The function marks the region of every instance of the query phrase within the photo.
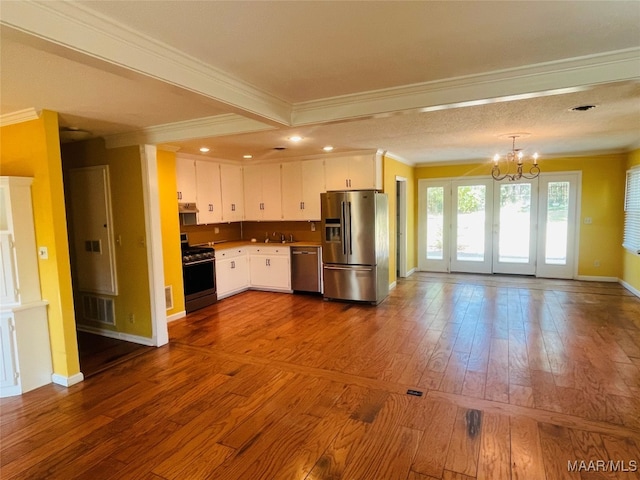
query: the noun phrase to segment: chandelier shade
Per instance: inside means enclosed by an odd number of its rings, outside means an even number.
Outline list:
[[[504,159],[498,154],[494,155],[493,160],[492,176],[494,180],[499,181],[506,179],[510,181],[515,181],[521,179],[533,179],[539,176],[540,170],[538,163],[538,154],[535,152],[531,158],[531,163],[526,166],[524,155],[521,149],[516,149],[514,141],[522,135],[509,135],[508,137],[512,139],[512,150],[505,155]]]

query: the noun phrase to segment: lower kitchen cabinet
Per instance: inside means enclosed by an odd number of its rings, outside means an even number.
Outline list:
[[[216,273],[217,293],[218,299],[224,298],[235,294],[245,290],[249,287],[249,275],[247,250],[243,248],[236,249],[218,250],[216,253]]]

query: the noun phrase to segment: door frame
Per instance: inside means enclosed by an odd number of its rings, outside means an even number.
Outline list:
[[[397,221],[396,230],[396,256],[398,265],[396,265],[397,275],[401,278],[407,277],[407,178],[396,175],[395,179],[396,183],[396,199],[397,197],[396,212]]]

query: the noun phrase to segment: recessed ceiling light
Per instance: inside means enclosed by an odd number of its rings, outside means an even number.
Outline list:
[[[293,136],[289,137],[289,140],[293,142],[298,142],[302,140],[302,137],[300,136]]]
[[[323,146],[323,150],[327,152],[328,152],[332,151],[334,147],[329,145],[324,147]]]
[[[199,150],[200,152],[205,153],[209,152],[210,150],[209,148],[205,147],[201,147]]]
[[[570,111],[582,112],[590,110],[596,108],[596,105],[582,105],[578,106],[570,108]]]
[[[245,159],[249,159],[253,158],[253,156],[249,154],[245,154],[247,155],[243,155],[244,160]]]

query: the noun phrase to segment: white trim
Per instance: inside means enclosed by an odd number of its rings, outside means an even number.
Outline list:
[[[414,268],[410,269],[407,273],[407,277],[409,277],[414,274],[417,270],[416,268]]]
[[[51,378],[53,383],[67,387],[69,387],[81,382],[84,380],[84,375],[80,372],[68,377],[59,374],[53,373]]]
[[[631,285],[627,282],[621,279],[619,279],[619,283],[625,288],[635,295],[635,296],[640,297],[640,290],[637,289]]]
[[[144,337],[117,331],[81,324],[77,324],[76,329],[79,331],[95,334],[110,338],[116,339],[147,346],[156,346],[153,338]]]
[[[158,125],[130,132],[105,136],[105,147],[114,148],[142,144],[164,144],[172,142],[198,138],[223,136],[231,134],[250,133],[274,129],[275,127],[266,124],[249,118],[245,118],[235,114],[226,114],[206,117],[167,124]],[[172,151],[178,151],[179,147],[167,145],[162,148]]]
[[[584,281],[597,282],[601,282],[616,283],[620,281],[617,277],[603,276],[597,276],[577,275],[576,280]]]
[[[578,57],[490,72],[360,93],[297,103],[293,107],[292,124],[297,126],[393,112],[410,111],[428,112],[446,109],[577,92],[583,90],[589,85],[637,79],[637,59],[640,51],[637,47],[622,50]]]
[[[25,109],[0,115],[0,127],[2,127],[10,125],[24,122],[39,119],[41,111],[31,108]]]
[[[399,272],[398,276],[402,278],[406,278],[407,262],[407,232],[408,228],[407,219],[407,196],[408,178],[396,175],[395,178],[395,185],[397,190],[398,184],[400,184],[400,188],[395,192],[400,204],[396,204],[396,216],[400,224],[401,225],[396,224],[396,241],[399,235],[403,241],[401,245],[396,244],[396,258],[399,259],[399,263],[396,267],[396,271]]]
[[[151,311],[152,335],[154,345],[159,346],[167,344],[169,340],[168,335],[166,310],[164,289],[165,287],[164,274],[161,224],[156,147],[152,145],[140,145],[140,158],[142,170],[143,197],[145,213],[146,244]]]
[[[167,323],[173,322],[183,318],[186,317],[186,311],[181,311],[174,314],[167,316]]]
[[[408,166],[414,167],[415,163],[398,155],[388,151],[382,151],[382,156],[396,161],[400,163],[402,163]]]
[[[396,288],[397,284],[397,283],[398,282],[394,281],[389,284],[389,290],[391,290],[395,288]]]

